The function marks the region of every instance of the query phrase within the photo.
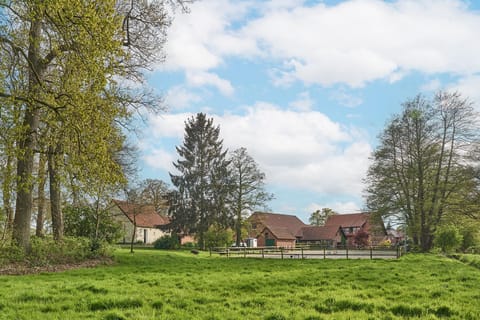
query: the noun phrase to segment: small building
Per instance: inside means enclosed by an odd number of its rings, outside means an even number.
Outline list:
[[[113,205],[109,210],[117,221],[122,222],[124,233],[123,243],[130,243],[131,241],[135,225],[136,229],[134,242],[140,242],[146,244],[151,244],[156,240],[165,235],[170,234],[161,229],[161,228],[169,224],[170,221],[168,217],[158,214],[152,205],[147,205],[133,204],[126,201],[116,200],[112,200]]]
[[[331,248],[335,248],[339,245],[345,245],[346,241],[346,237],[343,230],[340,226],[308,226],[302,228],[297,236],[297,244],[315,245],[319,245],[324,246]]]
[[[290,230],[287,228],[272,226],[266,226],[257,236],[257,243],[259,247],[268,247],[273,246],[278,247],[291,248],[295,247],[296,241],[296,236],[292,234]]]

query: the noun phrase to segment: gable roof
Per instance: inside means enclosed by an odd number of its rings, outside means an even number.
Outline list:
[[[370,213],[356,213],[352,214],[338,214],[329,216],[325,223],[325,226],[336,226],[336,227],[340,226],[344,228],[353,227],[360,227],[364,225],[370,217]]]
[[[280,240],[294,240],[297,238],[291,232],[288,228],[280,227],[273,227],[265,226],[261,232],[262,233],[264,233],[265,230],[269,230],[275,237],[276,238]]]
[[[254,222],[261,223],[272,231],[277,230],[277,232],[281,232],[281,229],[287,230],[294,237],[302,227],[306,226],[297,216],[274,213],[259,212],[255,212],[247,219],[252,223]]]
[[[337,231],[343,233],[340,226],[310,226],[301,228],[301,233],[300,238],[304,241],[327,240],[334,240],[337,235]]]
[[[170,223],[170,219],[157,213],[152,205],[143,205],[133,204],[125,201],[117,200],[113,200],[113,202],[125,215],[133,224],[134,218],[137,226],[138,227],[155,228]]]

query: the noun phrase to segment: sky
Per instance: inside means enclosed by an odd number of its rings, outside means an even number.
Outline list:
[[[166,59],[147,74],[149,88],[164,97],[167,112],[149,116],[139,137],[141,178],[161,179],[170,184],[169,172],[175,173],[172,163],[178,159],[175,146],[183,144],[185,120],[199,112],[204,112],[219,126],[224,147],[231,151],[244,146],[266,176],[266,189],[276,197],[268,204],[272,212],[296,215],[306,223],[312,211],[327,207],[339,213],[351,213],[365,210],[364,183],[372,152],[378,145],[378,136],[393,115],[399,113],[403,102],[420,94],[429,97],[439,90],[456,90],[480,106],[480,0],[408,0],[386,1],[375,0],[319,1],[282,0],[263,1],[205,0],[193,3],[188,14],[177,12],[168,33],[165,49]]]

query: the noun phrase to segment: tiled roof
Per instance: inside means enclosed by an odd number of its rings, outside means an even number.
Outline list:
[[[161,215],[157,213],[152,205],[141,205],[129,203],[125,201],[117,200],[112,200],[119,208],[128,218],[133,224],[134,218],[137,226],[138,227],[142,227],[153,228],[171,223],[170,222],[169,218]]]
[[[275,213],[255,212],[248,219],[249,221],[254,222],[261,222],[265,226],[269,227],[273,232],[275,228],[275,230],[286,229],[291,235],[295,236],[302,227],[307,226],[299,218],[293,215],[288,215]]]
[[[344,228],[351,227],[361,227],[369,219],[370,215],[369,213],[356,213],[352,214],[339,214],[333,215],[328,217],[327,221],[325,222],[325,226],[336,226],[336,227],[340,226]]]
[[[339,226],[309,226],[307,227],[303,227],[301,230],[301,240],[305,241],[326,240],[332,240],[336,238],[336,235],[339,230]]]
[[[294,240],[297,238],[291,232],[288,228],[280,227],[271,227],[267,226],[263,229],[262,233],[265,229],[271,230],[270,231],[277,239],[282,240]]]

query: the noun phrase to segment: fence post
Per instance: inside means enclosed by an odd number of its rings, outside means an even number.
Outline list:
[[[227,248],[226,250],[227,258],[229,258],[229,249]]]
[[[281,257],[282,261],[284,257],[283,254],[283,247],[280,247]]]
[[[324,247],[323,250],[323,255],[325,261],[326,258],[326,247]]]
[[[346,246],[346,258],[348,261],[348,246]]]
[[[372,253],[373,249],[374,248],[370,247],[370,258],[372,261],[373,257],[373,251]]]
[[[261,250],[262,254],[262,258],[264,258],[264,250],[263,246]]]
[[[244,258],[246,258],[247,253],[246,249],[248,248],[244,247],[243,246],[244,252]]]
[[[304,249],[305,248],[301,247],[301,256],[303,260],[304,258]]]

